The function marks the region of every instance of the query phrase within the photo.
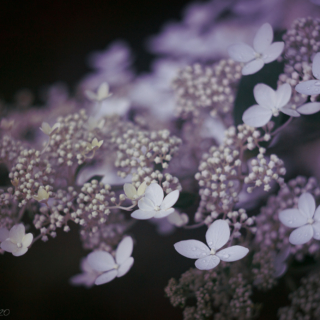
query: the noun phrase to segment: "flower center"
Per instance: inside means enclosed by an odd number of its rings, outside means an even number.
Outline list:
[[[156,211],[160,211],[160,207],[159,206],[155,206],[154,209]]]
[[[213,247],[210,252],[210,255],[215,255],[216,253],[216,251]]]
[[[18,248],[22,248],[22,243],[19,242],[16,244]]]
[[[274,107],[272,110],[273,117],[274,116],[276,117],[279,116],[279,110],[278,109]]]
[[[119,267],[118,263],[117,265],[116,263],[113,268],[117,270]]]
[[[259,53],[255,52],[255,59],[258,59],[262,57],[263,56]]]
[[[314,222],[315,221],[311,218],[306,222],[309,224],[313,224]]]

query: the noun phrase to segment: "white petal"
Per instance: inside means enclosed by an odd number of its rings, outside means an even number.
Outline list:
[[[5,228],[0,228],[0,242],[5,241],[8,237],[9,239],[9,231]]]
[[[314,215],[316,206],[314,198],[310,193],[303,193],[299,198],[298,203],[298,207],[307,218],[312,218]]]
[[[116,255],[116,263],[120,265],[130,257],[132,253],[133,247],[133,241],[131,237],[129,236],[127,236],[120,242],[117,248]]]
[[[204,243],[197,240],[184,240],[186,241],[181,241],[174,244],[174,247],[178,253],[188,258],[198,259],[209,255],[210,254],[210,250],[209,249]]]
[[[81,259],[80,268],[84,273],[90,273],[95,272],[92,268],[88,262],[88,261],[87,257]]]
[[[253,49],[253,48],[248,45],[243,43],[238,43],[240,44],[234,44],[229,47],[228,50],[229,55],[233,60],[241,62],[248,62],[254,59],[255,57],[255,53]]]
[[[94,92],[87,90],[86,89],[85,94],[89,100],[96,100],[97,98],[96,94]]]
[[[23,224],[19,224],[12,227],[9,233],[9,237],[12,241],[16,243],[21,242],[22,242],[22,239],[25,234],[25,226]]]
[[[127,183],[125,184],[124,185],[124,191],[126,195],[129,199],[133,199],[134,197],[137,193],[136,189],[132,184],[128,183]]]
[[[301,114],[307,115],[317,113],[319,110],[320,112],[320,103],[318,102],[309,102],[311,103],[307,103],[298,108],[297,111]]]
[[[246,64],[242,69],[242,75],[248,75],[253,74],[257,72],[261,69],[262,69],[264,65],[264,61],[261,59],[256,59]]]
[[[212,255],[196,260],[195,265],[198,269],[203,270],[209,270],[214,268],[220,263],[220,259],[215,255]]]
[[[269,63],[275,60],[282,54],[284,47],[284,42],[276,42],[272,44],[268,47],[266,51],[263,52],[263,54],[262,58],[265,64]]]
[[[208,229],[206,233],[206,240],[209,247],[214,249],[217,250],[226,244],[230,237],[230,229],[228,223],[224,220],[219,219],[213,222]]]
[[[276,107],[280,109],[281,108],[285,106],[289,101],[291,97],[292,91],[292,90],[291,86],[287,83],[286,83],[278,87],[275,93],[276,95]]]
[[[121,264],[118,270],[118,272],[117,277],[121,277],[125,275],[130,269],[132,266],[134,262],[134,258],[132,257],[128,258],[123,264]]]
[[[318,52],[314,57],[312,67],[312,71],[315,78],[320,79],[320,52]]]
[[[155,204],[148,198],[143,198],[138,201],[138,205],[139,209],[140,209],[144,211],[154,211]]]
[[[155,183],[151,183],[147,188],[145,193],[145,197],[150,199],[155,205],[160,206],[163,200],[164,194],[163,195],[163,190],[159,184]]]
[[[271,44],[273,40],[273,30],[270,24],[268,23],[264,23],[259,29],[253,41],[253,46],[256,52],[261,53],[263,53]]]
[[[131,215],[131,217],[136,219],[143,220],[149,219],[153,217],[156,213],[156,211],[147,211],[139,210],[135,210]]]
[[[277,95],[275,91],[272,88],[265,84],[261,83],[258,84],[254,86],[254,95],[255,99],[260,106],[266,108],[271,109],[271,110],[276,106],[277,102]]]
[[[21,256],[25,254],[28,250],[28,248],[22,247],[20,248],[18,248],[18,250],[12,252],[13,255],[16,256]]]
[[[311,225],[309,223],[308,225],[302,226],[295,230],[291,233],[289,238],[289,242],[295,245],[299,245],[307,243],[313,236],[313,229]]]
[[[284,262],[289,256],[291,251],[291,247],[292,246],[288,245],[286,246],[277,254],[276,259],[278,261]]]
[[[320,222],[316,222],[312,224],[313,230],[314,231],[313,238],[317,240],[320,240]]]
[[[97,94],[99,100],[106,98],[108,96],[109,88],[108,84],[105,82],[101,84],[98,89]]]
[[[40,128],[43,132],[44,133],[47,135],[50,135],[52,129],[51,128],[49,124],[45,122],[43,122],[41,127]]]
[[[287,268],[287,264],[283,262],[280,262],[274,265],[274,272],[273,277],[275,278],[279,278],[286,272]]]
[[[247,109],[244,113],[242,117],[243,122],[248,125],[252,127],[261,127],[270,121],[270,120],[272,116],[272,111],[269,109],[262,107],[258,105],[254,105]]]
[[[222,261],[231,262],[239,260],[246,256],[249,251],[249,249],[245,248],[246,247],[235,245],[237,246],[232,246],[222,250],[216,253],[216,254]]]
[[[298,209],[293,209],[287,209],[279,213],[279,220],[286,226],[290,228],[295,228],[300,227],[306,224],[308,219],[304,216],[302,215]]]
[[[98,277],[97,278],[95,281],[96,286],[97,285],[101,285],[107,283],[111,281],[117,276],[118,272],[117,270],[112,270],[105,273],[104,273]]]
[[[177,190],[170,192],[164,199],[161,205],[161,209],[164,210],[171,208],[177,201],[179,197],[179,191]]]
[[[29,233],[27,234],[23,237],[22,242],[23,247],[27,248],[31,245],[33,238],[33,234]]]
[[[154,218],[160,219],[161,218],[167,217],[169,215],[174,212],[175,209],[173,208],[172,208],[165,210],[161,210],[157,212],[154,216]]]
[[[73,285],[77,286],[78,285],[83,285],[88,288],[89,288],[94,284],[96,277],[94,274],[86,273],[82,273],[74,276],[69,279],[69,282]]]
[[[309,95],[316,95],[320,94],[320,81],[318,80],[310,80],[308,81],[300,82],[295,88],[296,91],[302,94]]]
[[[314,220],[317,220],[315,221],[320,222],[320,206],[318,206],[315,212],[314,216]]]
[[[115,265],[115,263],[114,259],[110,253],[103,251],[97,251],[90,253],[87,258],[89,264],[95,271],[102,272],[107,271],[113,269]]]
[[[140,196],[144,194],[147,186],[145,181],[141,184],[140,185],[138,189],[137,194]]]
[[[280,108],[280,111],[283,113],[292,117],[300,117],[300,115],[297,111],[290,108]]]
[[[1,243],[1,248],[4,250],[8,252],[13,252],[17,250],[18,248],[16,244],[11,242],[10,240],[6,240]]]

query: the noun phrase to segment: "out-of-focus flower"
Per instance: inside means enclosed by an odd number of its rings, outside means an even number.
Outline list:
[[[22,223],[17,225],[13,226],[9,232],[7,229],[3,228],[0,229],[0,233],[1,249],[6,250],[4,251],[10,252],[15,256],[20,256],[24,254],[28,251],[28,248],[31,244],[33,239],[33,235],[31,233],[25,234],[25,227]]]
[[[90,131],[94,130],[95,128],[102,129],[105,123],[105,120],[103,119],[96,119],[90,116],[86,124],[87,129]]]
[[[201,270],[209,270],[215,268],[221,261],[231,262],[242,259],[250,251],[246,248],[241,246],[232,246],[222,250],[216,251],[227,243],[230,237],[230,229],[228,223],[224,220],[219,219],[211,224],[206,233],[206,239],[208,246],[197,240],[188,240],[177,242],[174,246],[177,252],[188,258],[196,259],[195,266]]]
[[[274,263],[274,271],[275,269],[274,276],[275,278],[279,278],[280,277],[286,272],[287,268],[287,263],[285,262],[289,256],[290,254],[290,245],[286,245],[276,256],[275,254]]]
[[[143,196],[145,192],[147,187],[146,182],[144,182],[139,186],[138,191],[134,186],[134,185],[128,183],[124,184],[124,191],[127,197],[132,200],[135,200]]]
[[[12,180],[11,179],[11,183],[14,187],[18,187],[19,185],[19,179],[15,178]]]
[[[54,124],[52,128],[51,127],[48,123],[44,122],[43,122],[41,127],[40,128],[41,131],[45,134],[49,136],[53,135],[55,133],[59,130],[60,127],[60,123],[58,123]]]
[[[87,143],[86,153],[87,151],[87,153],[91,151],[95,151],[100,148],[103,143],[103,140],[98,141],[97,138],[94,138],[92,141],[92,143]]]
[[[138,205],[140,209],[135,211],[130,215],[134,218],[143,220],[153,218],[161,218],[165,217],[174,212],[174,209],[171,207],[175,204],[179,197],[179,191],[177,190],[171,192],[164,198],[163,190],[160,185],[156,183],[152,183],[152,184],[148,186],[145,192],[145,197],[139,200]]]
[[[88,262],[88,258],[86,257],[81,260],[80,268],[81,268],[82,273],[76,275],[70,278],[70,282],[72,285],[79,286],[83,285],[87,288],[89,288],[93,286],[97,277],[100,275],[100,272],[95,271],[90,265]]]
[[[316,207],[315,201],[313,197],[310,193],[304,193],[299,197],[298,204],[298,209],[294,208],[285,210],[279,213],[279,220],[286,226],[290,228],[297,228],[296,230],[292,231],[289,238],[289,242],[295,245],[301,245],[306,243],[313,238],[320,241],[320,206]]]
[[[253,74],[263,68],[264,64],[270,63],[278,58],[281,54],[284,48],[284,42],[276,42],[272,43],[273,39],[273,29],[269,23],[264,23],[259,29],[253,41],[253,48],[246,44],[242,43],[232,45],[228,48],[228,52],[230,56],[233,60],[246,63],[242,70],[242,74],[245,75]]]
[[[0,125],[1,128],[5,130],[9,130],[13,127],[14,121],[15,120],[12,120],[2,119]]]
[[[254,97],[258,104],[251,107],[245,111],[242,118],[245,124],[254,127],[260,127],[268,123],[272,116],[278,116],[280,111],[288,115],[295,117],[299,117],[300,115],[298,112],[290,108],[285,107],[289,101],[291,97],[292,90],[290,85],[286,83],[282,85],[275,91],[270,87],[262,83],[258,84],[254,87]]]
[[[110,253],[103,251],[96,251],[89,254],[87,259],[90,266],[93,270],[102,274],[96,278],[95,283],[96,285],[100,285],[112,281],[116,277],[121,277],[125,275],[130,269],[135,259],[131,256],[133,248],[133,241],[131,237],[125,237],[119,244],[116,253],[116,260]]]
[[[99,87],[97,90],[97,93],[94,92],[90,90],[86,90],[85,93],[88,99],[92,101],[95,101],[100,102],[106,99],[112,95],[113,94],[109,92],[109,85],[105,82],[103,82]]]
[[[177,227],[181,227],[185,225],[189,222],[189,218],[187,214],[183,213],[180,214],[179,212],[175,210],[175,211],[168,216],[167,215],[167,220],[172,224]]]
[[[49,199],[49,195],[47,191],[41,186],[38,190],[38,192],[37,196],[33,196],[34,199],[39,202],[43,202],[45,203]]]

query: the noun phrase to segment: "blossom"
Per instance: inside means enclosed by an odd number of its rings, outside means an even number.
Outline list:
[[[74,285],[83,285],[87,288],[88,288],[92,287],[95,282],[96,278],[100,275],[100,272],[98,272],[91,267],[88,261],[88,257],[81,259],[80,269],[81,267],[82,273],[76,275],[70,278],[70,283]]]
[[[268,123],[272,116],[278,116],[280,111],[286,114],[294,117],[298,117],[300,116],[298,112],[292,109],[285,107],[289,101],[291,97],[292,90],[290,85],[286,83],[282,85],[275,91],[270,87],[264,84],[260,83],[254,87],[254,95],[256,102],[257,100],[258,105],[254,105],[245,111],[242,118],[245,124],[254,127],[260,127]]]
[[[146,182],[144,182],[139,186],[138,190],[135,188],[133,184],[129,184],[129,183],[124,184],[124,191],[128,199],[135,200],[143,196],[145,192],[147,187]]]
[[[241,43],[232,45],[228,48],[228,52],[230,56],[233,60],[246,63],[246,65],[242,69],[242,74],[245,75],[253,74],[260,70],[264,65],[273,61],[277,59],[281,54],[284,48],[284,42],[276,42],[272,43],[273,39],[273,29],[269,23],[264,23],[260,28],[254,38],[253,43],[253,48],[247,44]]]
[[[91,152],[89,151],[94,151],[94,152],[98,149],[100,148],[104,141],[103,140],[99,141],[98,142],[97,138],[94,138],[91,143],[87,143],[86,153]]]
[[[1,248],[5,251],[10,252],[15,256],[20,256],[24,254],[28,251],[28,248],[31,244],[33,239],[33,235],[31,233],[25,234],[25,228],[23,224],[20,224],[13,226],[9,232],[7,229],[3,228],[0,229],[0,234]]]
[[[298,204],[298,208],[287,209],[279,213],[279,220],[286,226],[290,228],[298,228],[291,232],[289,239],[289,243],[296,245],[301,245],[306,243],[313,238],[320,241],[320,206],[316,207],[315,201],[313,197],[310,193],[304,193],[299,197]]]
[[[201,270],[209,270],[215,268],[221,261],[231,262],[242,259],[249,251],[248,249],[242,246],[232,246],[222,250],[218,251],[217,250],[224,246],[228,241],[230,237],[230,229],[227,222],[224,220],[219,219],[211,224],[206,233],[206,239],[208,246],[197,240],[188,240],[177,242],[174,246],[177,252],[188,258],[196,259],[195,266]]]
[[[95,285],[100,285],[112,281],[116,277],[121,277],[125,275],[130,269],[135,259],[131,256],[133,248],[133,242],[132,238],[128,236],[123,239],[119,244],[116,253],[116,260],[110,253],[103,251],[96,251],[89,254],[87,259],[90,266],[93,270],[102,274],[97,277],[95,281]]]
[[[86,122],[86,127],[89,131],[93,131],[96,127],[97,128],[101,130],[103,127],[105,123],[105,120],[103,119],[99,119],[101,120],[96,119],[91,116],[88,119],[87,124]]]
[[[91,99],[89,100],[100,102],[106,99],[112,95],[109,91],[109,85],[105,82],[102,82],[97,90],[97,93],[94,93],[94,92],[90,90],[86,90],[85,93],[88,99]]]
[[[189,222],[189,218],[187,214],[183,213],[179,213],[179,212],[175,210],[175,211],[168,216],[167,217],[167,221],[168,219],[169,223],[177,227],[181,227],[185,225]]]
[[[60,123],[57,123],[52,126],[54,127],[51,127],[48,123],[44,122],[43,122],[41,127],[40,128],[41,131],[45,134],[49,136],[53,135],[55,133],[59,130],[60,126]]]
[[[34,199],[39,202],[45,202],[49,199],[49,195],[47,191],[41,186],[38,190],[38,192],[37,196],[33,196]]]
[[[153,218],[161,218],[165,217],[174,212],[174,209],[171,207],[175,204],[179,197],[179,191],[177,190],[171,192],[164,198],[163,190],[160,185],[156,183],[152,183],[152,184],[148,186],[145,192],[145,197],[139,200],[138,204],[139,210],[136,210],[130,215],[134,218],[143,220]]]

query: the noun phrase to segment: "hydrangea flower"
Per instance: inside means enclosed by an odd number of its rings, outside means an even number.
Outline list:
[[[36,201],[46,203],[49,198],[49,195],[47,191],[41,186],[38,190],[38,193],[35,197],[34,195],[33,197]]]
[[[126,197],[132,200],[135,200],[141,197],[145,192],[147,187],[146,182],[144,182],[139,186],[138,190],[135,188],[133,184],[128,183],[124,184],[124,190]]]
[[[224,220],[219,219],[211,224],[206,233],[206,239],[208,246],[197,240],[188,240],[177,242],[174,246],[177,252],[188,258],[196,259],[195,266],[201,270],[209,270],[215,268],[220,262],[220,260],[228,262],[239,260],[246,256],[249,251],[248,249],[242,246],[232,246],[222,250],[217,251],[227,243],[230,237],[230,229],[228,223]]]
[[[100,102],[106,99],[112,95],[113,94],[109,92],[109,85],[105,82],[103,82],[99,87],[97,90],[97,93],[94,93],[94,92],[90,90],[86,90],[85,93],[88,99],[94,101]]]
[[[134,260],[131,256],[133,248],[133,242],[132,238],[128,236],[123,239],[119,244],[116,251],[116,260],[110,253],[103,251],[96,251],[89,254],[87,259],[90,267],[95,271],[102,274],[97,277],[95,281],[95,285],[100,285],[111,281],[115,278],[124,276],[130,269],[133,264]]]
[[[156,183],[152,183],[152,184],[148,186],[145,192],[145,197],[139,200],[138,204],[139,210],[136,210],[130,215],[134,218],[143,220],[153,218],[161,218],[165,217],[174,212],[174,208],[171,207],[175,204],[179,197],[179,191],[177,190],[170,192],[164,199],[164,194],[163,190],[160,185]]]
[[[3,228],[0,229],[0,234],[1,248],[5,251],[10,252],[15,256],[20,256],[24,254],[28,251],[28,248],[31,244],[33,239],[33,235],[31,233],[25,234],[25,227],[22,223],[17,225],[13,226],[9,232],[7,229]]]
[[[320,206],[316,207],[315,201],[313,197],[310,193],[304,193],[299,197],[298,204],[298,209],[294,208],[285,210],[279,213],[279,220],[286,226],[290,228],[298,228],[291,232],[289,239],[289,243],[296,245],[301,245],[306,243],[313,238],[320,241]]]
[[[44,122],[43,122],[41,127],[40,128],[41,131],[45,134],[49,136],[53,135],[55,133],[59,130],[60,126],[60,123],[57,123],[52,126],[54,127],[51,127],[48,123]]]
[[[241,43],[232,45],[228,48],[228,52],[231,58],[236,61],[247,63],[242,69],[242,74],[245,75],[253,74],[263,68],[264,64],[270,63],[278,58],[281,54],[284,48],[284,42],[276,42],[272,43],[273,39],[273,29],[269,23],[264,23],[260,28],[254,38],[253,43],[253,48],[247,44]]]
[[[260,83],[254,87],[254,97],[258,104],[252,106],[245,111],[242,118],[244,123],[252,127],[260,127],[268,123],[273,116],[278,116],[280,111],[288,115],[295,117],[299,117],[300,115],[298,112],[290,108],[285,107],[289,101],[291,97],[292,90],[290,85],[286,83],[282,85],[275,91],[270,87],[264,84]]]

